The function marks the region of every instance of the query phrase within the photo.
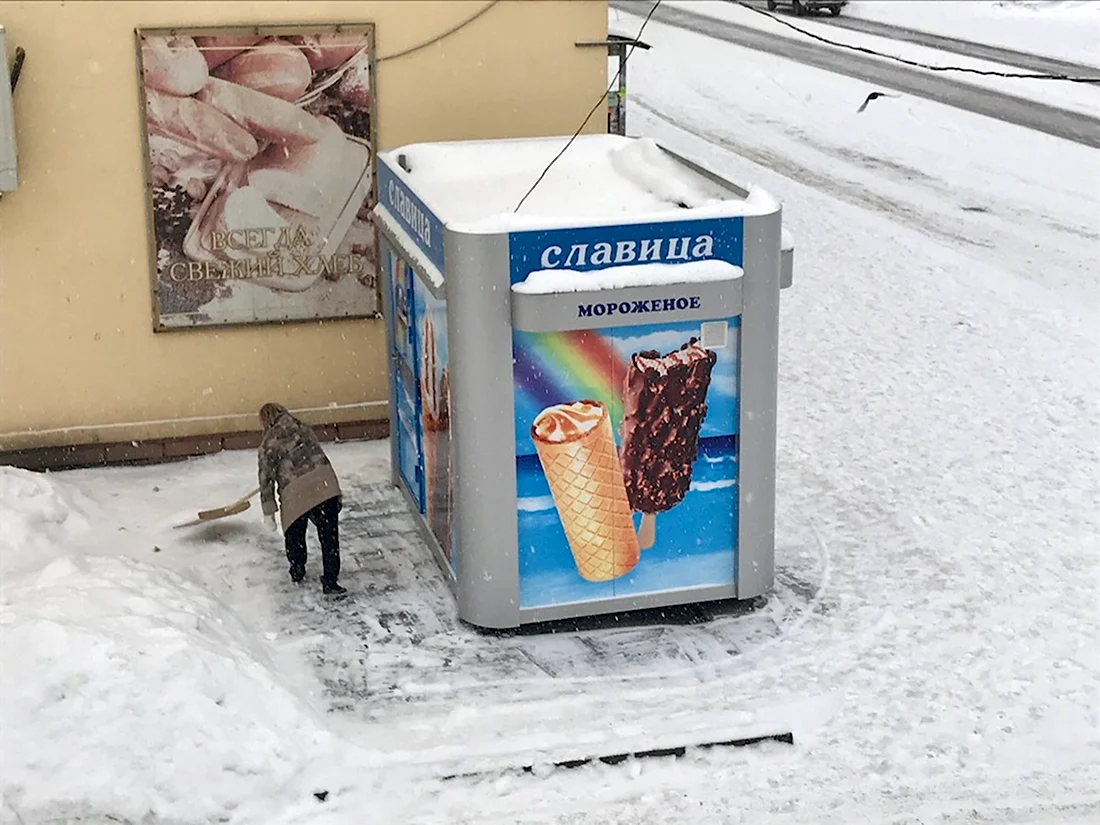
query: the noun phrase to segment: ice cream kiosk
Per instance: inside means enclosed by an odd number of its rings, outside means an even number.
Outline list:
[[[393,480],[404,491],[456,595],[460,618],[482,628],[510,628],[550,620],[764,594],[773,584],[779,290],[790,283],[794,250],[782,242],[780,203],[763,191],[740,188],[648,140],[596,134],[577,138],[532,192],[528,191],[568,139],[559,138],[410,145],[379,155],[379,225],[390,365]]]

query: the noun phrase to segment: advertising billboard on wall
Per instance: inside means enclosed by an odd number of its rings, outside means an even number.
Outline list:
[[[375,200],[374,28],[363,25],[137,31],[151,236],[154,324],[156,330],[369,316],[378,313],[378,255],[370,210]]]

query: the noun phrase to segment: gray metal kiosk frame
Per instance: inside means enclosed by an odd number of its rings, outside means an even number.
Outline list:
[[[730,598],[747,599],[766,593],[773,585],[778,341],[780,290],[791,283],[793,248],[781,242],[781,207],[769,197],[750,199],[750,193],[676,155],[675,160],[726,190],[743,226],[741,278],[693,284],[691,306],[681,310],[661,311],[661,297],[670,293],[666,286],[639,286],[613,290],[614,303],[659,307],[646,317],[646,323],[740,317],[736,563],[733,583],[534,607],[521,605],[517,497],[517,458],[508,445],[514,441],[513,331],[569,330],[592,324],[578,317],[577,306],[608,300],[608,291],[574,292],[568,295],[518,293],[510,281],[517,242],[515,234],[465,231],[434,210],[418,191],[417,176],[405,170],[402,148],[379,156],[379,204],[374,212],[382,241],[383,296],[390,367],[391,449],[395,482],[418,513],[424,539],[432,549],[456,595],[460,618],[478,627],[500,629],[556,619]],[[424,516],[423,498],[411,489],[410,474],[403,475],[398,433],[410,430],[399,414],[401,387],[400,341],[393,313],[399,302],[393,275],[397,260],[415,277],[416,288],[445,305],[448,356],[453,539],[449,555]],[[665,224],[644,218],[618,222],[614,230],[654,232]],[[638,323],[629,314],[600,319],[603,326]],[[688,233],[694,223],[689,211],[678,227]],[[709,229],[701,218],[699,232]]]

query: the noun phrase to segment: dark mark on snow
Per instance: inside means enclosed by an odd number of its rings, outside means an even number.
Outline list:
[[[597,762],[608,765],[618,765],[630,759],[665,758],[683,758],[690,749],[708,750],[721,747],[744,747],[756,745],[771,741],[783,744],[794,745],[793,733],[786,732],[777,734],[732,740],[696,743],[688,745],[612,754],[551,762],[552,767],[571,770]],[[493,772],[475,772],[444,775],[441,779],[447,781],[462,778],[474,778],[492,774]],[[526,774],[535,774],[538,768],[533,764],[520,764],[514,769]]]

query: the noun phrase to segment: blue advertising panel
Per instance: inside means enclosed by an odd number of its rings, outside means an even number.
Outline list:
[[[737,560],[740,318],[735,316],[704,321],[692,320],[550,332],[513,331],[520,608],[546,607],[735,583]],[[587,271],[613,266],[715,259],[742,265],[743,221],[733,219],[517,233],[510,237],[511,283],[523,281],[530,272],[551,267]]]
[[[453,572],[456,562],[453,546],[453,452],[451,438],[450,382],[447,318],[445,301],[435,298],[418,278],[414,283],[413,297],[420,404],[418,410],[424,486],[423,513]]]
[[[444,236],[443,223],[401,179],[385,158],[380,157],[378,161],[378,184],[379,200],[429,260],[441,272],[445,272],[444,261]]]
[[[392,330],[395,351],[391,380],[393,381],[397,426],[393,435],[397,442],[398,470],[420,511],[424,509],[423,471],[421,457],[421,432],[417,350],[413,306],[413,273],[407,262],[388,248],[385,258],[386,275],[391,286],[391,305],[386,313]]]
[[[724,327],[724,342],[708,330],[711,347],[701,347],[701,322],[540,333],[514,332],[517,486],[521,609],[730,583],[735,581],[737,522],[739,317],[704,323]]]

